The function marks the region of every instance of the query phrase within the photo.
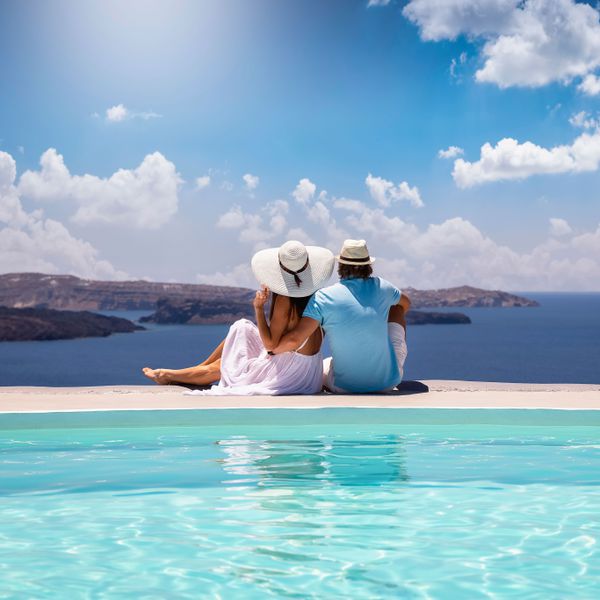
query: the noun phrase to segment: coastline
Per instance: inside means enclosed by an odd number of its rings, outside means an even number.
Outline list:
[[[88,412],[99,411],[231,409],[286,408],[422,408],[469,409],[512,409],[600,410],[600,384],[540,384],[437,380],[422,380],[429,388],[429,393],[401,393],[361,395],[344,395],[322,394],[307,396],[194,396],[183,394],[187,390],[181,386],[125,385],[86,387],[0,387],[0,413]]]

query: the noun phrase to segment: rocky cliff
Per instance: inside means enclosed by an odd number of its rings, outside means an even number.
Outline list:
[[[201,300],[208,303],[239,302],[249,302],[254,295],[253,291],[248,289],[222,286],[151,282],[139,280],[133,281],[104,281],[88,280],[68,275],[48,275],[33,273],[0,274],[0,305],[19,308],[24,307],[39,307],[68,310],[154,310],[160,298]]]
[[[155,310],[159,299],[202,303],[205,316],[212,315],[216,320],[210,322],[222,322],[226,315],[246,316],[252,313],[250,304],[254,291],[243,288],[206,285],[148,282],[144,281],[103,281],[87,280],[68,275],[48,275],[32,273],[0,274],[0,305],[12,307],[38,307],[74,310]],[[417,290],[409,287],[404,290],[411,298],[413,309],[440,307],[527,307],[538,306],[537,302],[501,291],[483,290],[467,286],[435,290]]]
[[[33,308],[9,308],[0,306],[0,341],[57,340],[90,337],[105,337],[113,333],[127,333],[144,328],[126,319],[100,315],[85,311],[67,311]]]

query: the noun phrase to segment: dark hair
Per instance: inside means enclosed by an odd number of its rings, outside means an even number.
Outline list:
[[[299,317],[301,317],[311,297],[312,296],[306,296],[304,297],[289,297],[290,302],[291,306],[291,311]],[[280,295],[274,292],[271,292],[270,306],[269,317],[269,321],[273,320],[272,319],[275,305],[276,298]]]
[[[371,264],[363,265],[351,265],[340,263],[338,263],[338,274],[341,279],[356,278],[367,279],[372,275],[373,271]]]

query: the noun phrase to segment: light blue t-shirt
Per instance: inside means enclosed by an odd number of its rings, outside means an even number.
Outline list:
[[[334,382],[336,386],[350,392],[369,392],[382,390],[396,385],[401,379],[391,342],[389,338],[387,324],[390,307],[398,303],[401,296],[401,291],[387,281],[378,277],[371,277],[367,279],[357,278],[343,279],[338,283],[318,291],[312,297],[303,313],[303,317],[309,317],[319,322],[328,336],[333,358]]]

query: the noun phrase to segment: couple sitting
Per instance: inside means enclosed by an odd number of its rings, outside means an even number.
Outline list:
[[[386,280],[372,276],[371,258],[364,240],[346,240],[337,259],[340,282],[328,287],[322,287],[330,278],[334,265],[334,255],[325,248],[304,245],[296,241],[288,241],[280,247],[260,251],[252,258],[252,271],[262,286],[253,300],[256,316],[256,324],[241,318],[231,326],[226,338],[204,362],[196,366],[177,370],[144,368],[144,374],[159,384],[215,385],[206,390],[195,390],[194,394],[227,395],[315,394],[324,389],[334,393],[362,393],[391,391],[402,379],[404,362],[407,354],[405,314],[411,304],[408,297]],[[324,334],[328,336],[332,357],[322,361],[321,347]],[[269,319],[265,317],[264,308],[270,298]]]

